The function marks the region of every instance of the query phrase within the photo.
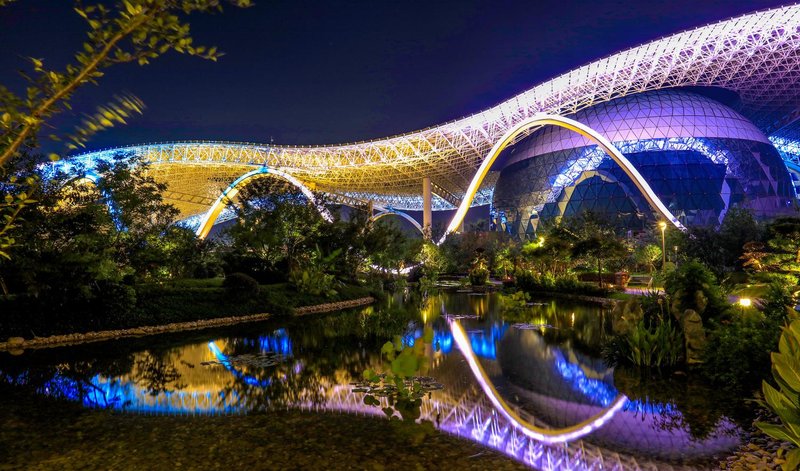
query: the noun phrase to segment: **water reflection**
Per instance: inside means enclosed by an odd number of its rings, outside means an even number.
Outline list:
[[[424,300],[392,298],[383,306],[323,317],[237,327],[208,339],[172,339],[162,348],[154,348],[144,340],[29,353],[20,357],[0,357],[3,381],[45,394],[80,402],[86,406],[149,414],[236,414],[286,407],[382,416],[382,410],[363,404],[363,394],[354,393],[349,385],[367,368],[381,370],[380,345],[397,334],[411,347],[426,325],[434,328],[433,348],[428,352],[432,376],[446,387],[422,401],[420,419],[433,422],[439,430],[481,443],[541,469],[563,469],[589,467],[638,466],[650,460],[673,462],[702,459],[738,445],[738,428],[723,416],[696,434],[674,402],[640,396],[629,398],[615,387],[615,373],[599,360],[598,349],[610,328],[609,313],[598,307],[544,300],[504,320],[497,295],[471,296],[452,292]]]

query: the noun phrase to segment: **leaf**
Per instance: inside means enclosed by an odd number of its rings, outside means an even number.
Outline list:
[[[391,363],[392,372],[397,375],[403,377],[411,377],[419,370],[419,362],[416,356],[412,352],[411,350],[405,350],[394,360]]]
[[[786,461],[783,466],[784,470],[788,471],[800,469],[800,448],[798,448],[788,452],[786,456]]]
[[[375,371],[371,369],[368,369],[364,371],[362,375],[364,379],[370,382],[374,382],[378,381],[379,378]]]
[[[755,425],[763,432],[771,437],[781,441],[793,442],[792,438],[784,427],[781,425],[774,424],[762,422],[757,422]]]
[[[792,427],[793,423],[795,427],[800,427],[800,416],[797,411],[795,405],[783,394],[764,381],[762,389],[766,400],[772,409],[780,418],[786,427]]]
[[[392,342],[388,341],[384,343],[381,349],[381,353],[384,354],[384,355],[394,351],[394,346]]]
[[[800,391],[800,360],[791,357],[787,355],[773,354],[772,358],[773,362],[773,367],[777,373],[787,386],[794,392]]]
[[[370,406],[379,405],[380,401],[373,396],[369,394],[368,394],[364,396],[363,401],[364,404]]]

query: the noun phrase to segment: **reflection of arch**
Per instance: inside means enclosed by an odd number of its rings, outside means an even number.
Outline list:
[[[283,179],[299,189],[309,201],[310,203],[315,205],[321,215],[326,221],[331,222],[332,218],[327,209],[317,204],[312,191],[300,181],[287,173],[276,169],[264,166],[243,175],[238,178],[228,186],[216,200],[204,216],[196,233],[199,238],[205,238],[210,231],[224,207],[238,194],[240,187],[246,184],[253,178],[259,178],[268,175],[273,175]]]
[[[614,416],[629,401],[626,396],[620,395],[605,409],[600,413],[575,425],[559,429],[549,429],[540,427],[530,423],[518,415],[502,398],[488,378],[486,372],[477,360],[463,327],[458,321],[451,321],[449,324],[453,334],[453,338],[466,360],[474,376],[497,411],[510,421],[513,426],[527,436],[536,440],[548,443],[562,443],[578,439],[600,428]]]
[[[378,208],[379,212],[370,218],[373,222],[390,215],[395,215],[399,216],[403,218],[409,222],[422,234],[424,234],[424,231],[421,225],[411,216],[407,213],[390,208]]]
[[[509,129],[494,145],[484,160],[470,183],[464,197],[447,229],[439,241],[440,245],[449,233],[454,232],[461,224],[480,186],[492,165],[502,151],[524,133],[537,126],[554,125],[579,133],[599,147],[617,163],[634,183],[647,201],[658,213],[680,230],[685,231],[685,227],[681,223],[668,209],[653,191],[647,182],[623,154],[601,135],[592,129],[574,120],[560,116],[539,114],[526,119]]]

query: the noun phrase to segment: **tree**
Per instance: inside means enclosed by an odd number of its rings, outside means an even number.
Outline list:
[[[769,254],[765,259],[765,264],[775,271],[790,274],[796,277],[800,275],[800,218],[788,217],[775,219],[767,228],[767,246],[769,250]]]
[[[239,223],[228,230],[233,252],[229,258],[229,264],[238,263],[250,266],[249,270],[239,268],[232,271],[249,271],[251,275],[264,281],[264,276],[274,276],[283,271],[284,277],[297,268],[302,255],[307,254],[316,249],[324,222],[318,211],[297,188],[272,178],[262,178],[245,187],[239,194],[239,207],[231,207],[237,214]]]
[[[623,257],[627,252],[626,246],[614,236],[598,234],[589,236],[577,242],[573,247],[572,252],[575,257],[586,257],[594,260],[597,268],[598,282],[599,287],[603,287],[602,274],[603,262]]]
[[[728,210],[718,232],[718,244],[722,251],[723,262],[725,266],[733,270],[741,267],[741,258],[743,254],[745,244],[761,240],[762,236],[762,229],[749,209],[735,207]]]
[[[636,262],[641,265],[647,266],[650,273],[652,274],[655,269],[655,263],[662,258],[662,250],[658,245],[652,244],[645,244],[637,249],[635,253]]]
[[[319,244],[326,254],[330,254],[338,250],[341,254],[333,268],[336,275],[341,279],[347,281],[355,281],[358,273],[368,271],[373,264],[385,269],[398,269],[406,263],[408,251],[406,238],[396,224],[372,221],[365,207],[351,209],[346,220],[338,216],[321,234]]]
[[[18,227],[17,220],[25,207],[34,203],[30,195],[34,190],[35,180],[15,178],[16,168],[10,165],[18,162],[36,148],[36,141],[44,125],[56,115],[70,108],[70,100],[77,90],[89,84],[97,84],[106,69],[118,64],[134,62],[142,66],[170,51],[216,60],[221,55],[215,47],[195,46],[190,33],[190,25],[185,19],[189,14],[213,12],[221,9],[221,0],[121,0],[110,7],[103,3],[84,5],[78,1],[75,11],[88,23],[88,39],[74,57],[74,61],[60,70],[47,67],[41,58],[30,58],[33,74],[22,74],[28,83],[23,97],[0,85],[0,178],[7,183],[0,206],[0,255],[9,258],[8,250],[14,243],[13,231]],[[81,148],[92,135],[116,124],[124,124],[130,116],[142,112],[143,102],[132,96],[123,96],[85,116],[82,122],[64,136],[49,134],[48,139],[55,141],[64,141],[67,152]],[[234,6],[245,7],[250,5],[250,0],[228,0]],[[7,5],[10,1],[0,1],[0,7]],[[60,158],[55,153],[49,156],[54,160]]]
[[[572,254],[572,248],[577,238],[575,234],[570,232],[566,228],[559,224],[552,227],[536,240],[526,243],[522,249],[522,256],[534,265],[538,264],[539,271],[543,273],[547,272],[555,276],[559,276],[565,274],[572,268],[574,261]]]

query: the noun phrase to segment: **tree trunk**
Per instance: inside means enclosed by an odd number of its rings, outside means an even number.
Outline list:
[[[597,260],[598,276],[599,287],[602,288],[603,286],[602,278],[601,265],[601,260],[598,256]]]

